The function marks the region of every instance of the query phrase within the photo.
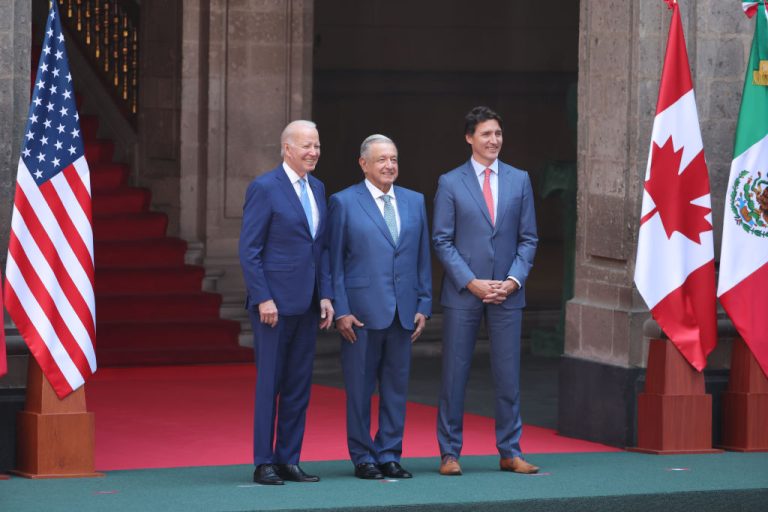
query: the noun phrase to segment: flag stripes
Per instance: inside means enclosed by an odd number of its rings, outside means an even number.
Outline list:
[[[20,333],[58,396],[62,398],[81,386],[97,367],[94,346],[96,335],[92,214],[89,171],[80,134],[79,116],[73,92],[63,35],[59,21],[57,1],[53,1],[50,8],[39,66],[17,173],[17,182],[11,225],[4,291],[6,306]]]

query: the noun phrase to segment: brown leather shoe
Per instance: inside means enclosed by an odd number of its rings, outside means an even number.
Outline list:
[[[538,472],[540,468],[529,463],[520,457],[516,457],[510,458],[504,458],[500,459],[500,470],[524,474],[534,474]]]
[[[458,476],[462,475],[461,468],[457,460],[454,456],[446,456],[442,458],[439,470],[439,474],[446,476]]]

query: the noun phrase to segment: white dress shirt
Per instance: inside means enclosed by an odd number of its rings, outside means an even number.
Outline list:
[[[365,184],[374,199],[374,201],[383,217],[384,207],[385,203],[381,196],[388,195],[391,199],[390,201],[393,207],[395,215],[398,237],[401,229],[401,223],[394,190],[394,186],[391,187],[388,193],[386,194],[375,186],[367,179],[365,179]]]
[[[316,235],[319,224],[319,212],[316,201],[313,194],[312,189],[308,182],[308,175],[305,176],[307,193],[310,201],[313,224],[313,234],[314,232]],[[301,199],[301,185],[299,182],[301,178],[287,163],[283,162],[283,167],[300,201]]]

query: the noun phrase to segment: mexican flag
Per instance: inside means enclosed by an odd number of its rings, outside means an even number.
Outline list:
[[[715,347],[717,340],[714,251],[709,181],[688,58],[678,4],[672,0],[665,0],[673,11],[652,134],[647,168],[645,177],[634,280],[638,290],[651,311],[653,317],[679,351],[696,370],[703,371],[707,356]]]
[[[760,365],[764,373],[768,376],[768,280],[768,84],[768,79],[768,15],[764,0],[757,2],[742,2],[745,11],[750,18],[756,14],[756,28],[746,75],[735,140],[734,151],[725,203],[718,294],[721,303]],[[765,74],[761,76],[761,67],[765,68]]]

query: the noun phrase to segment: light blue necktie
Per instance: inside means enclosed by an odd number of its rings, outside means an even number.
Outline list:
[[[391,234],[393,240],[396,245],[398,241],[398,235],[396,219],[394,208],[391,203],[392,198],[388,195],[384,195],[380,197],[384,202],[383,214],[385,222]]]
[[[315,236],[315,232],[312,212],[311,205],[307,189],[307,183],[305,178],[299,179],[300,187],[300,200],[307,219],[310,231],[313,237]]]

